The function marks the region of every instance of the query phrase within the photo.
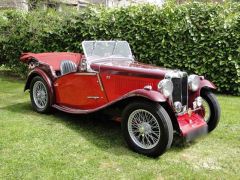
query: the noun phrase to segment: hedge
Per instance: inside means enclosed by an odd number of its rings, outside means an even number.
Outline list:
[[[14,11],[8,11],[0,12],[0,64],[4,64],[21,74],[26,74],[26,67],[19,63],[19,57],[21,52],[71,51],[76,52],[81,52],[81,42],[84,40],[99,39],[103,40],[116,39],[127,40],[130,44],[136,57],[142,62],[154,64],[171,68],[186,70],[189,74],[192,73],[203,75],[217,85],[219,92],[230,94],[240,95],[240,3],[235,3],[215,4],[191,3],[180,5],[166,5],[162,7],[157,7],[148,5],[134,6],[125,8],[111,9],[91,7],[77,12],[61,12],[49,11],[47,12],[37,11],[26,13]]]

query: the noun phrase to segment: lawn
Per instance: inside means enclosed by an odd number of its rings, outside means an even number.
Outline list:
[[[137,154],[128,149],[122,137],[120,124],[118,123],[95,117],[89,116],[76,116],[56,111],[52,114],[48,115],[39,114],[33,111],[31,107],[28,92],[23,93],[24,81],[0,75],[0,179],[76,179],[80,178],[91,179],[181,179],[239,179],[240,175],[240,97],[218,95],[222,111],[221,121],[217,129],[207,136],[202,137],[189,144],[179,147],[175,146],[170,149],[162,156],[156,159]]]

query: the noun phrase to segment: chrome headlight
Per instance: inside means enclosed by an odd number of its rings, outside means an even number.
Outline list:
[[[200,83],[200,80],[199,76],[195,75],[190,75],[188,78],[188,83],[189,89],[193,91],[197,91],[199,87]]]
[[[177,101],[175,102],[174,103],[174,108],[177,113],[180,113],[182,109],[182,106],[181,102]]]
[[[167,79],[165,79],[161,80],[158,84],[158,90],[166,97],[168,97],[172,94],[173,90],[173,85],[171,81]]]

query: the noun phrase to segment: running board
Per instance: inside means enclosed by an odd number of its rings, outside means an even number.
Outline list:
[[[86,114],[96,111],[96,109],[90,109],[86,110],[78,109],[71,108],[64,106],[60,106],[55,104],[53,105],[52,106],[52,107],[64,112],[74,114]]]

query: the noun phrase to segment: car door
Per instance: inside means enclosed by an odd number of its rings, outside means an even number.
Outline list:
[[[75,72],[77,73],[72,73],[65,75],[61,77],[55,81],[54,85],[56,100],[56,104],[60,105],[61,106],[66,106],[70,108],[81,109],[83,110],[94,109],[103,105],[107,103],[108,101],[105,94],[101,81],[99,74],[94,72]]]

